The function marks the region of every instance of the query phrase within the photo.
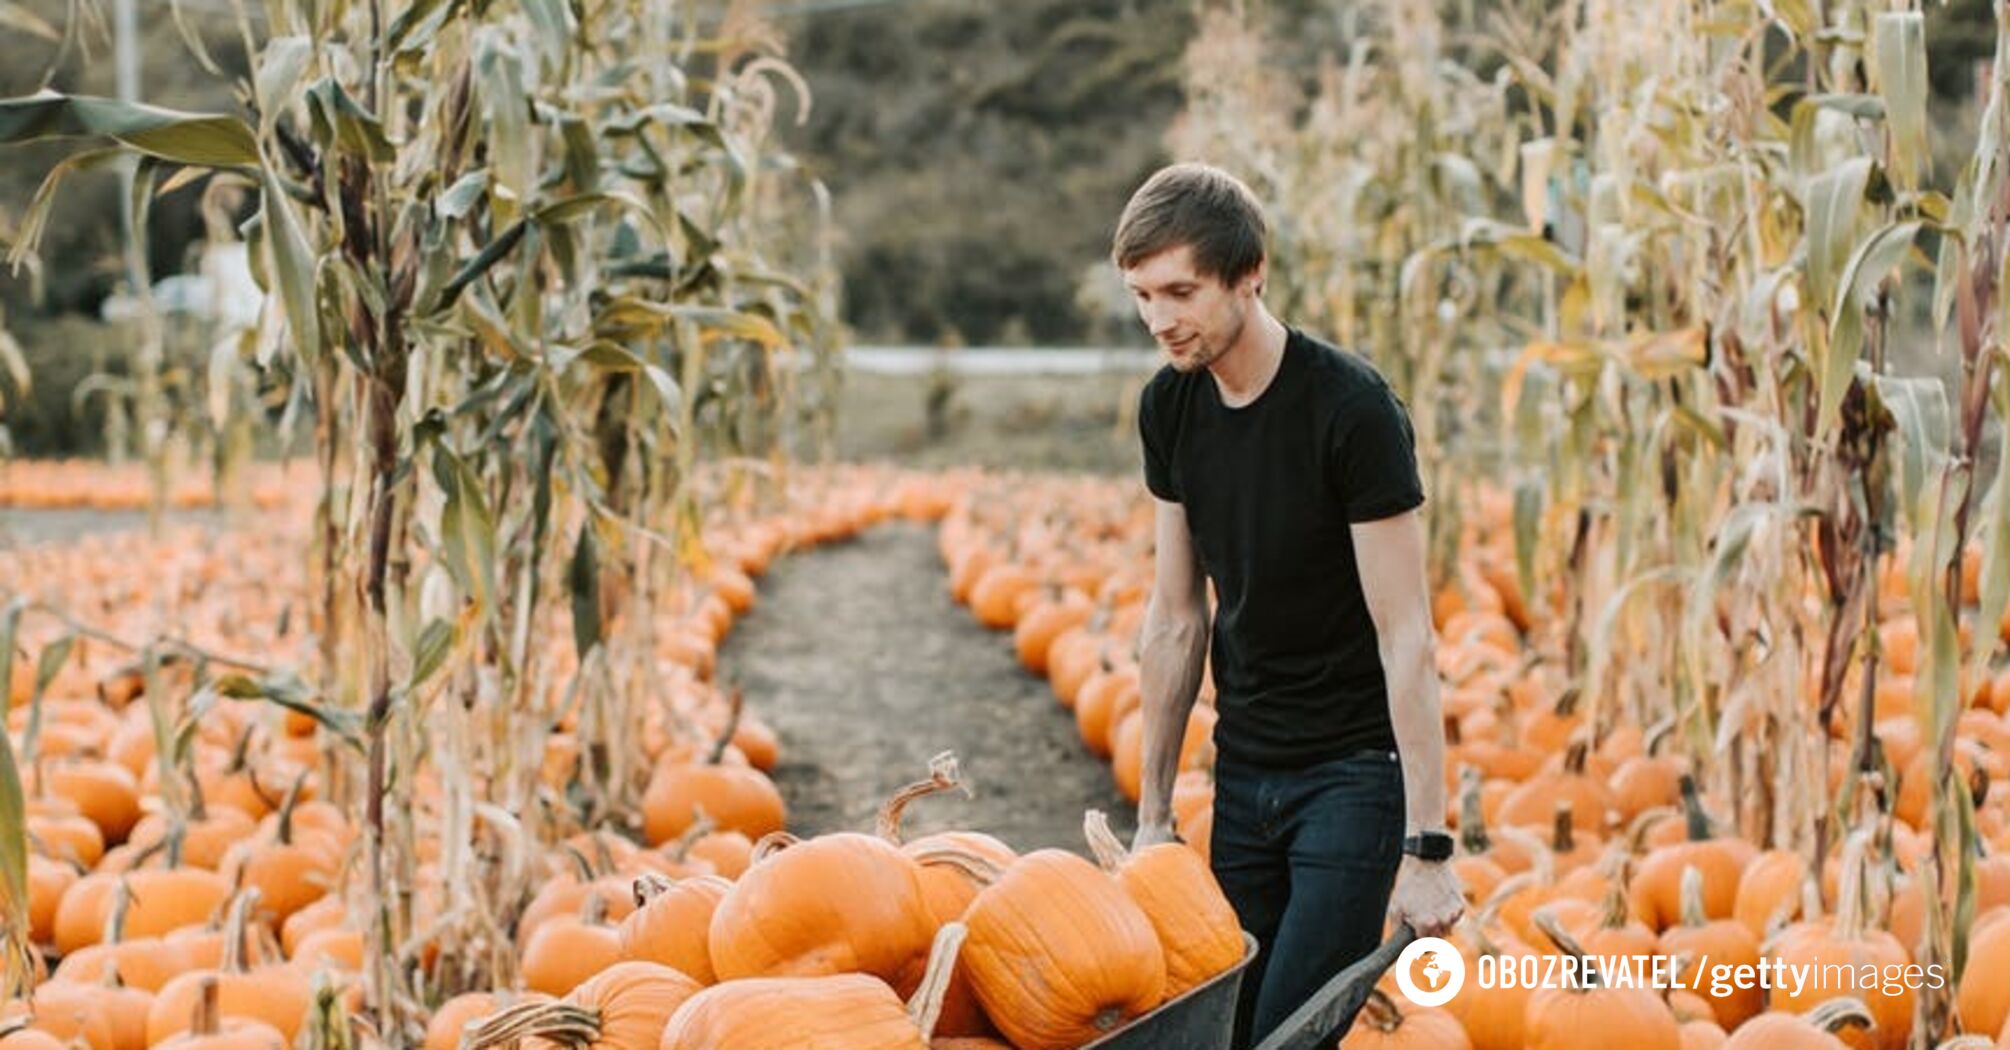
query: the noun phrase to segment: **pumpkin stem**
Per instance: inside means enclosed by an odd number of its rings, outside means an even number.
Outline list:
[[[608,901],[597,887],[589,886],[587,895],[581,906],[580,915],[582,922],[589,926],[605,926],[609,910]]]
[[[1871,832],[1866,830],[1858,830],[1851,833],[1845,841],[1839,875],[1838,897],[1833,924],[1834,934],[1839,940],[1854,941],[1860,937],[1864,916],[1866,883],[1869,877],[1867,854]]]
[[[665,876],[651,872],[637,877],[633,880],[633,898],[638,909],[645,907],[651,901],[674,888],[674,883]]]
[[[801,841],[798,837],[785,831],[776,831],[765,835],[753,845],[750,863],[759,863],[775,853],[797,844]]]
[[[1632,867],[1630,858],[1623,857],[1614,865],[1603,901],[1602,929],[1623,929],[1631,919],[1629,890]]]
[[[569,842],[558,844],[557,848],[565,857],[573,862],[577,879],[582,883],[589,883],[595,878],[597,873],[590,859],[580,850]]]
[[[1680,921],[1682,926],[1691,928],[1704,926],[1708,923],[1703,894],[1703,878],[1700,869],[1693,864],[1685,865],[1680,880]]]
[[[1596,969],[1586,964],[1584,948],[1565,931],[1549,906],[1536,908],[1531,914],[1531,921],[1548,937],[1561,953],[1577,960],[1581,983],[1572,987],[1581,992],[1603,987],[1603,979]]]
[[[941,926],[933,940],[926,971],[919,987],[907,1004],[908,1012],[924,1041],[931,1039],[939,1021],[944,1000],[951,981],[958,956],[967,936],[967,928],[962,922],[952,921]]]
[[[1129,858],[1129,851],[1111,829],[1105,814],[1101,810],[1091,809],[1085,813],[1084,824],[1085,837],[1100,866],[1107,872],[1115,875]]]
[[[184,778],[185,782],[189,789],[188,819],[199,822],[208,820],[206,797],[199,778],[191,769]],[[181,775],[175,771],[171,770],[163,774],[169,776]]]
[[[1404,1017],[1394,1001],[1379,988],[1371,988],[1367,999],[1363,1004],[1363,1013],[1367,1022],[1384,1035],[1395,1033],[1403,1023]]]
[[[693,805],[693,821],[666,851],[673,861],[681,864],[686,862],[690,851],[698,842],[718,829],[716,820],[710,817],[701,805]]]
[[[729,697],[729,714],[725,725],[713,745],[707,757],[706,764],[715,766],[720,764],[737,731],[744,709],[744,694],[741,688],[736,686],[731,689]]]
[[[1567,800],[1559,800],[1556,804],[1553,825],[1552,851],[1559,856],[1570,853],[1574,848],[1572,812],[1573,808],[1572,803]]]
[[[291,845],[293,840],[293,815],[310,771],[304,768],[286,792],[277,815],[276,839],[279,845]]]
[[[601,1013],[598,1009],[580,1006],[560,1000],[534,1000],[513,1004],[469,1023],[463,1031],[458,1050],[486,1050],[491,1047],[516,1045],[523,1039],[536,1036],[570,1047],[585,1045],[599,1038],[601,1031]]]
[[[1658,757],[1661,748],[1672,736],[1676,721],[1673,715],[1667,715],[1648,727],[1643,735],[1642,749],[1649,757]]]
[[[241,974],[249,971],[249,955],[248,938],[253,910],[263,895],[255,885],[242,888],[231,903],[224,926],[222,957],[218,968],[222,973]]]
[[[1492,848],[1485,822],[1482,801],[1482,776],[1475,766],[1463,765],[1460,772],[1460,840],[1465,853],[1476,856],[1483,854]]]
[[[219,981],[213,974],[200,979],[198,994],[191,1014],[191,1034],[198,1037],[214,1036],[218,1033],[219,1011]]]
[[[132,898],[131,888],[127,879],[121,875],[114,888],[111,907],[107,915],[102,940],[106,945],[116,945],[124,940],[124,929]]]
[[[1586,735],[1580,734],[1572,738],[1566,749],[1563,764],[1563,772],[1569,776],[1580,776],[1584,774],[1590,750],[1590,743]]]
[[[1692,774],[1684,771],[1679,778],[1680,793],[1687,825],[1687,833],[1689,841],[1705,841],[1712,838],[1710,818],[1701,803],[1697,786]]]
[[[1628,827],[1624,839],[1627,853],[1637,855],[1647,850],[1646,839],[1653,828],[1663,821],[1676,815],[1676,809],[1668,806],[1658,806],[1642,811]]]
[[[1874,1031],[1877,1027],[1874,1017],[1861,1000],[1847,996],[1824,1001],[1811,1009],[1804,1015],[1809,1024],[1831,1035],[1837,1035],[1846,1027],[1853,1025],[1861,1027],[1867,1031]]]
[[[997,881],[1004,874],[1004,868],[989,859],[970,851],[951,845],[922,845],[909,854],[916,863],[925,866],[939,865],[954,867],[980,885],[988,886]]]
[[[911,783],[900,788],[882,805],[877,814],[875,831],[879,837],[895,845],[903,844],[901,825],[906,807],[917,799],[960,788],[968,798],[971,793],[967,784],[961,777],[959,765],[953,751],[944,751],[930,759],[928,779]]]

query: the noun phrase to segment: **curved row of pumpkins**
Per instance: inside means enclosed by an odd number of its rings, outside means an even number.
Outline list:
[[[1720,791],[1704,790],[1666,725],[1611,724],[1595,735],[1580,698],[1560,678],[1562,618],[1525,599],[1514,576],[1508,501],[1486,493],[1462,540],[1455,578],[1433,597],[1447,739],[1448,824],[1458,832],[1455,866],[1469,898],[1468,916],[1452,936],[1474,975],[1480,955],[1642,954],[1686,957],[1685,990],[1606,988],[1586,992],[1480,989],[1474,980],[1445,1008],[1411,1008],[1387,977],[1343,1045],[1516,1048],[1629,1047],[1849,1047],[1897,1050],[1910,1040],[1919,990],[1904,985],[1712,994],[1696,966],[1816,961],[1900,968],[1914,962],[1927,935],[1927,897],[1917,867],[1933,846],[1928,755],[1910,707],[1919,640],[1902,576],[1891,567],[1879,578],[1880,638],[1887,672],[1874,684],[1874,730],[1889,770],[1862,783],[1860,816],[1813,868],[1806,854],[1747,841],[1724,815],[1734,809]],[[1017,658],[1073,713],[1085,748],[1110,762],[1118,789],[1137,798],[1142,728],[1135,644],[1151,582],[1151,510],[1128,483],[1017,478],[978,486],[947,516],[938,535],[952,596],[989,628],[1011,632]],[[1982,853],[1973,858],[1975,918],[1955,1003],[1965,1044],[2010,1049],[2010,805],[2001,786],[2010,756],[2010,669],[1965,686],[1954,759],[1970,787]],[[1212,827],[1211,684],[1205,677],[1184,740],[1173,802],[1179,836],[1205,857]],[[1832,795],[1845,781],[1854,722],[1836,718],[1829,776]],[[1976,599],[1980,557],[1972,550],[1962,566],[1966,597]]]
[[[953,759],[890,800],[876,831],[789,839],[781,797],[767,776],[779,752],[773,732],[710,681],[719,641],[755,600],[753,581],[779,552],[851,535],[889,517],[940,520],[968,480],[858,470],[811,479],[790,512],[713,526],[706,589],[689,594],[657,657],[673,702],[642,727],[651,767],[630,835],[573,828],[547,847],[523,842],[530,816],[479,805],[468,848],[420,836],[409,941],[396,954],[435,989],[450,989],[476,953],[508,986],[441,996],[406,1037],[436,1047],[531,1044],[742,1048],[828,1047],[1058,1048],[1082,1045],[1236,963],[1244,949],[1233,915],[1199,857],[1175,845],[1130,854],[1094,813],[1084,828],[1097,863],[1054,849],[1021,855],[981,832],[954,832],[903,843],[899,813],[913,800],[958,785]],[[306,1040],[361,1006],[365,919],[358,815],[330,802],[322,758],[328,735],[313,718],[198,684],[188,661],[171,662],[149,683],[115,646],[78,639],[36,704],[32,676],[11,681],[7,731],[25,761],[32,938],[49,966],[28,1000],[0,1005],[0,1050],[270,1047]],[[65,606],[115,635],[146,636],[146,610],[169,609],[187,641],[226,653],[297,649],[286,609],[305,607],[297,528],[215,542],[181,529],[154,541],[125,533],[30,549],[0,569],[0,586]],[[580,765],[578,727],[562,718],[540,739],[542,788],[561,797]],[[450,774],[428,765],[417,770],[411,802],[420,827],[438,827]],[[58,628],[23,623],[30,667]],[[465,786],[478,797],[497,784],[475,775]],[[474,892],[480,915],[457,906]]]
[[[0,464],[0,507],[41,510],[86,509],[101,511],[147,510],[154,500],[154,490],[147,466],[137,463],[114,466],[86,459],[53,459],[49,460],[8,460]],[[286,465],[259,463],[245,467],[243,494],[257,508],[270,509],[285,505],[314,468],[311,462],[301,461]],[[216,504],[216,486],[211,475],[193,471],[170,487],[163,499],[168,507],[191,510]]]

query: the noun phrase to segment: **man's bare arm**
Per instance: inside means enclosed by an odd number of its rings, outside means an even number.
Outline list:
[[[1138,847],[1174,837],[1170,800],[1185,732],[1200,685],[1210,626],[1204,579],[1182,504],[1157,500],[1155,530],[1155,577],[1140,636],[1140,697],[1143,728]]]
[[[1389,700],[1391,721],[1404,767],[1409,832],[1442,828],[1445,822],[1444,741],[1438,678],[1435,665],[1435,630],[1431,615],[1428,578],[1425,566],[1425,532],[1420,514],[1414,510],[1392,517],[1350,526],[1363,593],[1376,629]]]
[[[1421,516],[1415,510],[1351,527],[1364,596],[1376,628],[1389,698],[1392,726],[1402,759],[1407,811],[1406,834],[1445,827],[1445,746],[1435,657],[1435,630],[1430,611],[1428,576],[1425,569],[1425,534]],[[1449,865],[1406,856],[1389,904],[1390,915],[1423,936],[1441,936],[1464,912],[1463,888]]]

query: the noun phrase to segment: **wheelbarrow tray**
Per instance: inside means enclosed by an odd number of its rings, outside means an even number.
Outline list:
[[[1235,966],[1140,1016],[1122,1028],[1083,1046],[1079,1050],[1225,1050],[1230,1045],[1241,978],[1257,952],[1257,940],[1244,932],[1244,956]]]

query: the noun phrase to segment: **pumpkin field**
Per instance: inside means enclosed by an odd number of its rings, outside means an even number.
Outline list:
[[[1137,375],[1022,382],[852,375],[840,205],[786,136],[825,103],[791,58],[790,22],[851,6],[708,0],[168,0],[139,6],[233,102],[198,111],[79,90],[67,69],[108,33],[103,0],[0,0],[0,39],[41,86],[0,100],[0,151],[42,179],[32,197],[0,200],[0,530],[0,1050],[798,1050],[1070,1050],[1135,1034],[1244,964],[1244,934],[1212,873],[1214,684],[1205,676],[1180,749],[1176,841],[1132,851],[1144,737],[1138,636],[1152,599],[1154,507],[1138,472]],[[1436,1007],[1382,975],[1341,1047],[2010,1048],[2010,0],[1146,0],[1082,0],[1116,26],[1022,40],[1031,66],[1086,48],[1100,77],[1161,77],[1181,98],[1157,160],[1204,159],[1243,176],[1269,212],[1270,310],[1371,360],[1409,406],[1423,480],[1448,806],[1467,913],[1450,933],[1465,984]],[[102,425],[101,456],[19,456],[10,427],[71,348],[10,335],[46,281],[88,265],[117,270],[133,305],[104,327],[124,355],[54,398]],[[194,321],[156,298],[154,235],[167,227],[248,260],[256,319]],[[116,179],[124,236],[110,260],[55,257],[64,197]],[[1191,29],[1182,54],[1157,62],[1123,50],[1172,17]],[[1595,959],[1667,959],[1666,981],[1618,980]],[[1082,302],[1108,304],[1108,260],[1084,256]],[[1748,985],[1723,975],[1800,969],[1824,979]],[[1563,986],[1498,978],[1563,965],[1584,976]],[[992,84],[970,105],[1037,107]]]

